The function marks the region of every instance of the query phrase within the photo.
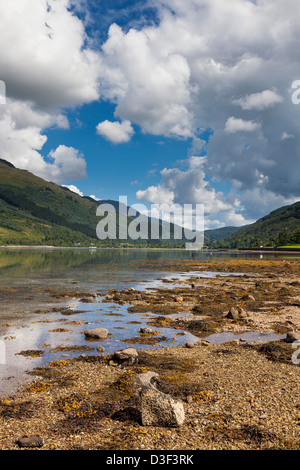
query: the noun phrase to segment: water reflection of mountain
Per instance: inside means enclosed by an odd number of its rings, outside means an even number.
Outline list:
[[[23,277],[23,276],[44,275],[57,275],[71,269],[109,269],[136,268],[158,268],[168,261],[176,264],[176,260],[189,259],[193,260],[198,259],[202,261],[218,258],[231,258],[242,254],[226,252],[210,252],[166,249],[115,249],[111,248],[103,249],[28,249],[6,249],[4,248],[0,250],[0,277],[5,277],[11,275]],[[252,256],[256,257],[259,255],[250,253],[244,256],[248,257]]]
[[[0,250],[0,277],[6,276],[10,274],[22,276],[31,274],[56,273],[61,272],[70,268],[79,268],[90,267],[99,268],[104,267],[117,268],[128,267],[128,263],[140,267],[144,262],[151,261],[182,259],[192,259],[199,256],[203,260],[203,254],[191,253],[184,250],[157,250],[109,249],[94,250],[84,249],[30,249],[4,249]]]

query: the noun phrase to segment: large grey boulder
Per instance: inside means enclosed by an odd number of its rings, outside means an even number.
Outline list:
[[[179,427],[183,424],[185,417],[183,402],[155,389],[154,387],[143,387],[141,395],[141,414],[142,424],[145,426],[174,427]]]
[[[185,417],[183,403],[180,399],[175,399],[168,395],[160,391],[156,388],[156,384],[159,383],[159,374],[152,371],[138,374],[132,378],[132,385],[135,395],[140,398],[140,405],[142,424],[146,426],[173,427],[178,427],[183,424]]]

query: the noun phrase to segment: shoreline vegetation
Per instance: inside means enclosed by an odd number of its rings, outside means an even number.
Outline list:
[[[44,249],[67,250],[67,249],[74,250],[85,250],[89,249],[98,250],[120,250],[118,249],[127,250],[166,250],[187,251],[185,247],[143,246],[122,247],[122,246],[111,247],[87,246],[63,246],[41,245],[0,245],[0,249],[6,248],[11,249]],[[279,253],[300,253],[300,247],[291,247],[287,247],[269,248],[254,248],[232,249],[208,249],[195,250],[195,252],[204,253],[252,253]]]
[[[231,259],[205,260],[205,266],[201,266],[201,260],[167,260],[163,268],[155,265],[155,260],[149,260],[148,265],[157,270],[168,268],[171,272],[192,272],[174,288],[171,280],[165,280],[168,285],[151,290],[140,291],[130,288],[120,291],[112,289],[102,301],[130,305],[127,312],[150,312],[154,315],[147,321],[149,330],[127,341],[131,354],[137,344],[153,344],[153,339],[157,341],[157,349],[137,350],[128,361],[128,351],[118,356],[101,352],[91,356],[80,353],[76,358],[53,361],[44,367],[38,367],[29,373],[33,380],[23,385],[12,395],[7,395],[0,398],[0,450],[17,450],[27,446],[35,449],[60,450],[300,450],[300,385],[299,368],[294,341],[300,337],[300,260],[296,259]],[[173,401],[180,404],[185,416],[178,425],[162,423],[150,424],[145,417],[145,392],[137,393],[136,384],[142,373],[156,378],[151,387],[151,394],[171,397]],[[240,339],[215,344],[203,339],[210,334],[232,333],[239,338],[246,332],[274,333],[283,335],[284,339],[264,342],[250,342]],[[200,340],[178,346],[159,347],[159,329],[168,327],[193,333]],[[218,274],[212,278],[201,277],[201,272],[209,270]],[[150,396],[147,396],[148,418]]]

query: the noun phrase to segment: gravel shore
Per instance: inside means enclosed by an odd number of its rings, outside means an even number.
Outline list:
[[[59,360],[31,372],[32,382],[24,384],[14,395],[2,397],[0,404],[0,450],[17,450],[22,448],[18,439],[24,437],[31,438],[35,450],[239,450],[300,449],[300,376],[295,344],[281,340],[265,343],[238,341],[220,344],[212,344],[202,338],[210,333],[233,332],[237,335],[247,332],[300,333],[300,261],[296,259],[288,260],[230,260],[206,262],[206,268],[200,268],[196,262],[183,261],[171,267],[175,271],[192,271],[191,279],[185,278],[178,287],[139,292],[132,290],[108,293],[118,303],[129,302],[133,311],[154,313],[148,324],[158,335],[160,326],[184,329],[199,338],[199,342],[173,347],[160,347],[158,342],[156,349],[139,351],[137,364],[121,367],[112,360],[112,356],[101,354],[90,356],[80,354],[75,359]],[[177,428],[145,426],[141,422],[140,401],[133,392],[132,377],[147,371],[157,372],[159,376],[157,386],[162,392],[182,400],[185,414],[184,423]],[[204,269],[221,273],[216,278],[202,278],[201,273]],[[139,339],[146,342],[150,335],[141,334]],[[173,313],[189,312],[175,319]],[[133,338],[128,346],[133,347],[138,338]]]

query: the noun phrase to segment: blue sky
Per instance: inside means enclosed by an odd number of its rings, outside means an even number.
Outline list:
[[[300,107],[292,103],[292,82],[299,79],[300,6],[298,0],[275,0],[269,4],[262,0],[134,0],[12,0],[0,6],[0,41],[7,46],[0,51],[0,79],[6,84],[6,103],[0,105],[0,151],[1,157],[44,178],[69,187],[83,195],[118,200],[119,196],[127,196],[129,204],[140,203],[148,207],[152,204],[204,204],[206,229],[231,225],[240,226],[252,222],[279,207],[299,200],[300,174],[299,144],[300,136]]]
[[[62,143],[67,146],[72,146],[78,149],[84,154],[87,164],[87,177],[81,180],[67,180],[67,184],[77,185],[85,195],[93,195],[101,199],[118,199],[120,195],[126,195],[130,204],[137,203],[136,190],[159,182],[159,173],[162,168],[170,165],[174,166],[178,161],[183,160],[189,151],[191,140],[174,139],[161,136],[145,135],[140,131],[139,127],[135,125],[135,134],[130,142],[117,145],[96,134],[96,127],[99,122],[107,119],[114,121],[114,105],[107,103],[93,103],[82,107],[70,115],[70,120],[76,118],[73,126],[67,130],[52,129],[47,131],[47,142],[43,148],[45,155]]]

